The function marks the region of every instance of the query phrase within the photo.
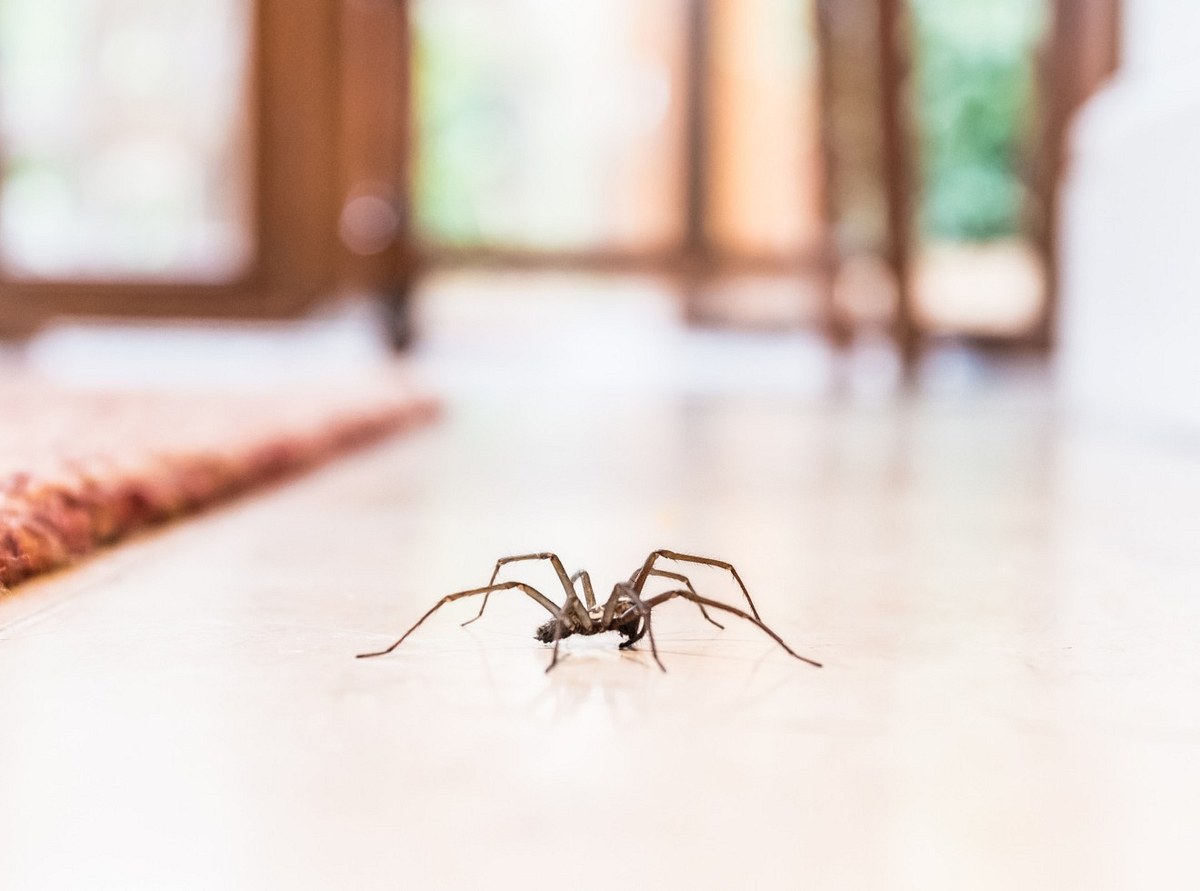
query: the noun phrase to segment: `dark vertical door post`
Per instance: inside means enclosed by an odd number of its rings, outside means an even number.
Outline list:
[[[887,260],[895,279],[897,297],[893,327],[893,336],[905,367],[911,371],[919,357],[921,340],[913,305],[911,280],[912,240],[912,154],[910,144],[908,88],[909,46],[905,0],[878,0],[878,14],[881,92],[881,122],[887,222]]]

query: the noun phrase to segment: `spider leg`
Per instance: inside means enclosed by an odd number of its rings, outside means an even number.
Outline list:
[[[555,631],[553,641],[552,659],[544,671],[547,673],[557,665],[559,660],[559,647],[565,627],[561,611],[555,622]]]
[[[618,583],[614,588],[612,593],[605,602],[601,620],[601,627],[610,631],[613,627],[613,620],[618,602],[623,591],[628,590],[632,590],[632,585],[628,583]]]
[[[617,584],[605,605],[603,627],[613,629],[615,622],[615,613],[618,601],[623,597],[629,600],[633,605],[633,610],[637,612],[641,621],[640,625],[630,637],[618,645],[619,649],[628,649],[635,645],[644,635],[649,634],[652,654],[659,667],[665,672],[665,667],[658,656],[650,618],[650,609],[630,583],[626,582]]]
[[[530,554],[505,557],[501,558],[497,561],[489,581],[489,585],[495,584],[499,572],[504,565],[515,562],[541,560],[549,560],[559,578],[565,592],[569,594],[574,592],[573,582],[568,576],[562,563],[558,556],[550,552],[539,552]],[[487,605],[490,594],[485,594],[479,613],[474,617],[462,623],[464,627],[480,619]],[[586,627],[590,627],[590,620],[584,618],[588,623]]]
[[[619,649],[629,649],[640,639],[643,631],[649,638],[652,656],[662,671],[666,673],[666,669],[658,655],[651,622],[651,608],[639,597],[638,593],[630,585],[619,586],[623,594],[631,600],[642,619],[643,625],[638,634],[619,645]]]
[[[647,577],[654,576],[666,578],[683,583],[691,593],[699,596],[692,584],[686,575],[678,573],[652,568],[647,573]],[[696,603],[702,615],[707,621],[720,629],[724,630],[724,626],[712,618],[701,603]]]
[[[520,582],[506,582],[453,593],[442,598],[430,609],[391,646],[382,651],[358,654],[357,658],[365,658],[386,655],[393,651],[427,619],[442,606],[459,599],[480,594],[487,596],[494,591],[516,589],[521,590],[555,616],[559,616],[561,612],[557,606],[533,587]]]
[[[559,662],[559,645],[562,638],[575,632],[570,627],[567,617],[571,615],[574,607],[576,613],[585,612],[572,585],[561,610],[557,611],[554,624],[553,649],[551,662],[544,671],[549,672]],[[580,571],[576,576],[582,575],[586,578],[586,571]],[[586,587],[590,590],[590,580]]]
[[[714,567],[728,571],[739,586],[755,619],[761,621],[760,617],[746,586],[734,566],[727,562],[705,557],[680,553],[664,549],[660,549],[652,552],[636,575],[635,588],[640,592],[650,571],[659,558],[679,562],[686,562]]]
[[[677,597],[689,600],[731,613],[754,624],[774,640],[788,653],[798,659],[816,667],[822,667],[821,663],[800,655],[793,650],[773,631],[758,618],[750,615],[736,608],[705,598],[686,590],[672,590],[653,597],[646,601],[647,608],[651,609],[669,600]]]
[[[589,574],[586,570],[579,570],[570,577],[571,582],[573,587],[576,580],[582,579],[583,589],[587,607],[592,610],[596,605],[596,600]]]

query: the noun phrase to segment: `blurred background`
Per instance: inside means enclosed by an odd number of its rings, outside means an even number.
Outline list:
[[[1054,357],[1079,401],[1144,411],[1145,376],[1177,354],[1176,375],[1188,370],[1191,328],[1168,321],[1197,320],[1192,279],[1149,256],[1154,237],[1180,238],[1175,187],[1193,181],[1178,143],[1194,130],[1182,25],[1197,15],[1178,0],[961,0],[312,0],[299,9],[280,0],[5,0],[0,6],[0,329],[12,343],[70,318],[282,319],[318,315],[351,296],[379,307],[380,328],[395,347],[409,347],[454,318],[487,326],[533,294],[536,308],[602,324],[604,293],[653,295],[649,315],[695,329],[801,333],[834,353],[866,343],[891,355],[902,376],[943,347]],[[1129,291],[1159,279],[1161,333]],[[1134,361],[1131,325],[1156,348]],[[1174,419],[1195,422],[1200,407],[1163,406]]]

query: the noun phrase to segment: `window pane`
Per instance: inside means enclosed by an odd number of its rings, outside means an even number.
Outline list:
[[[250,149],[246,93],[252,0],[3,0],[0,4],[0,128],[4,149],[3,179],[0,188],[0,261],[9,275],[72,279],[138,278],[205,281],[229,278],[243,268],[252,250]]]
[[[418,138],[416,182],[418,228],[428,240],[445,244],[544,249],[649,248],[675,243],[681,230],[681,70],[683,0],[416,0],[415,13]]]

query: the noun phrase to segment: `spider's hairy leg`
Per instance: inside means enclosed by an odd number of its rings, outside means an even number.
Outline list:
[[[642,629],[649,638],[652,656],[662,671],[666,673],[666,669],[658,655],[651,622],[651,607],[641,599],[637,591],[630,586],[626,585],[618,588],[627,597],[631,600],[641,616],[643,624]],[[641,633],[620,644],[619,649],[629,649],[641,638]]]
[[[560,643],[561,639],[574,633],[576,629],[571,627],[571,616],[580,614],[587,623],[586,628],[590,630],[593,626],[591,618],[583,607],[574,588],[574,580],[580,577],[584,579],[585,594],[588,598],[589,604],[594,606],[594,593],[591,587],[590,578],[585,570],[581,570],[572,577],[566,600],[553,621],[553,634],[552,638],[553,648],[551,661],[545,670],[546,674],[559,663]],[[545,640],[538,634],[539,639]]]
[[[565,636],[563,632],[566,628],[566,624],[563,617],[565,613],[565,609],[556,616],[554,623],[554,632],[552,640],[553,646],[552,657],[550,662],[545,669],[545,673],[549,673],[559,662],[559,649],[561,639]]]
[[[709,566],[728,571],[739,586],[755,619],[761,621],[760,617],[746,586],[736,569],[731,563],[706,557],[680,553],[665,549],[659,549],[652,552],[636,575],[635,587],[640,592],[650,571],[659,559],[665,559],[677,562],[685,562]]]
[[[608,630],[612,630],[614,616],[618,602],[622,593],[626,590],[633,590],[632,586],[627,582],[615,584],[611,594],[605,603],[601,620],[601,628]]]
[[[754,624],[779,644],[790,655],[800,660],[816,667],[822,667],[822,664],[799,654],[793,650],[783,641],[781,637],[768,627],[759,618],[750,615],[738,609],[698,595],[686,590],[673,590],[654,596],[646,601],[647,608],[651,609],[674,598],[682,598],[733,614]]]
[[[573,580],[569,578],[559,557],[551,552],[540,552],[528,554],[504,557],[497,560],[488,585],[494,585],[501,569],[505,564],[526,561],[546,560],[550,561],[566,593],[570,594],[574,592]],[[490,595],[485,595],[479,613],[474,617],[461,624],[465,627],[482,617]]]
[[[699,596],[694,587],[686,575],[678,573],[652,568],[647,573],[647,577],[652,576],[660,577],[670,579],[678,582],[682,582],[692,594]],[[702,615],[707,621],[720,629],[724,630],[725,626],[713,619],[708,613],[702,604],[696,603]]]
[[[573,587],[576,580],[582,579],[582,583],[587,607],[592,610],[596,605],[596,600],[589,573],[585,570],[579,570],[570,577],[570,581]]]
[[[658,656],[650,621],[650,608],[641,598],[633,586],[626,581],[615,585],[612,593],[605,604],[603,616],[601,622],[604,630],[620,630],[615,624],[616,610],[619,602],[624,598],[631,602],[641,621],[640,625],[630,637],[619,645],[619,649],[629,649],[643,636],[649,633],[652,654],[660,669],[666,670]]]
[[[519,582],[506,582],[453,593],[442,598],[396,641],[388,648],[382,651],[358,654],[357,658],[367,658],[390,654],[427,619],[442,606],[459,599],[481,594],[487,596],[496,591],[517,589],[525,593],[556,617],[560,614],[559,607],[530,585]]]

